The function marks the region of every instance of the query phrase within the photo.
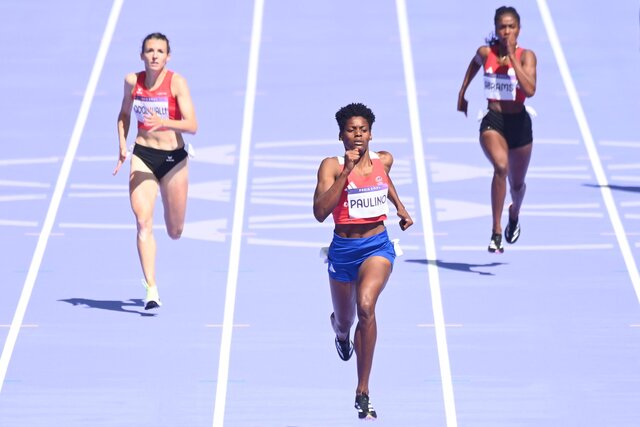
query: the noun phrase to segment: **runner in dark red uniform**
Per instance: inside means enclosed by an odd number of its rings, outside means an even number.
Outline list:
[[[508,223],[504,233],[507,243],[515,243],[520,235],[519,213],[526,190],[525,179],[531,156],[533,141],[531,119],[524,106],[525,98],[534,96],[536,89],[536,57],[533,51],[518,47],[517,40],[520,30],[520,17],[514,7],[503,7],[497,9],[494,17],[495,29],[495,36],[488,41],[488,45],[481,46],[468,66],[458,98],[457,110],[467,114],[468,105],[465,93],[471,81],[482,67],[484,71],[484,83],[485,93],[488,100],[488,107],[480,126],[480,142],[483,150],[494,169],[491,191],[491,200],[493,224],[491,239],[488,248],[489,252],[503,252],[501,218],[504,206],[508,176],[512,202],[510,206]]]
[[[129,183],[130,201],[137,223],[137,248],[144,276],[143,284],[146,288],[145,309],[155,308],[161,305],[156,284],[155,271],[156,245],[152,230],[153,212],[159,189],[163,202],[165,223],[168,234],[173,239],[179,239],[184,227],[188,185],[187,153],[182,133],[196,134],[197,126],[196,116],[187,84],[184,78],[166,68],[170,55],[169,40],[162,33],[152,33],[143,40],[141,55],[146,70],[128,74],[125,78],[123,101],[118,119],[119,157],[114,175],[118,172],[127,156],[127,137],[129,129],[132,109],[135,114],[138,129],[132,156]]]

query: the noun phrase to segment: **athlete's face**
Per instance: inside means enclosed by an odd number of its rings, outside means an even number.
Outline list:
[[[154,39],[150,39],[145,42],[144,49],[141,56],[147,70],[161,71],[165,66],[170,57],[166,40]]]
[[[343,131],[339,135],[343,143],[346,150],[358,149],[362,153],[368,148],[368,144],[372,137],[371,130],[367,121],[364,117],[357,116],[349,118],[347,121]]]
[[[515,16],[509,13],[505,13],[500,16],[496,24],[495,32],[501,44],[506,47],[509,43],[515,43],[518,37],[520,29],[518,22]]]

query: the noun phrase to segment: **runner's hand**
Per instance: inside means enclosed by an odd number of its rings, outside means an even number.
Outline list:
[[[464,97],[463,95],[460,95],[458,99],[457,111],[465,113],[465,117],[467,117],[468,107],[468,102]]]
[[[123,164],[127,156],[127,152],[126,147],[121,147],[119,151],[119,156],[117,164],[113,172],[114,177],[116,175]]]
[[[400,227],[402,231],[404,231],[409,228],[413,224],[413,220],[405,209],[402,209],[397,211],[398,217],[400,217],[401,218],[399,222]]]
[[[515,36],[516,35],[510,35],[508,38],[506,43],[507,53],[508,56],[515,55],[517,48],[517,40]]]
[[[345,161],[345,170],[350,172],[353,169],[360,159],[361,155],[360,151],[356,148],[353,148],[355,149],[345,151],[345,157],[344,155]]]
[[[158,116],[155,111],[152,111],[151,114],[145,115],[144,124],[145,126],[150,127],[149,131],[152,132],[160,129],[161,128],[165,127],[164,121],[165,121],[162,117]]]

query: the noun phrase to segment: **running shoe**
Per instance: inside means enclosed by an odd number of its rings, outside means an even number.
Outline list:
[[[504,252],[504,248],[501,241],[502,237],[500,233],[493,233],[491,239],[490,243],[488,247],[488,251],[491,253],[502,253]]]
[[[512,220],[510,217],[507,226],[505,229],[504,236],[506,241],[511,244],[515,243],[518,239],[520,234],[520,227],[518,219]]]
[[[336,348],[339,356],[342,360],[347,361],[351,358],[354,350],[353,343],[350,339],[349,334],[345,340],[339,340],[337,336],[338,330],[335,323],[335,313],[331,313],[330,318],[332,328],[336,334],[335,343]]]
[[[339,340],[336,335],[335,342],[336,349],[340,358],[344,361],[348,361],[351,357],[354,351],[353,343],[348,336],[344,341]]]
[[[358,417],[361,419],[377,419],[377,414],[372,404],[369,399],[369,396],[365,393],[357,394],[355,399],[355,403],[354,407],[358,410]]]
[[[145,306],[145,310],[157,308],[162,305],[159,298],[158,290],[157,286],[150,287],[144,279],[142,281],[146,291]]]

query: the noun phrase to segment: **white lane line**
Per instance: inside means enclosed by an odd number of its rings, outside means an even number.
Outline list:
[[[600,145],[605,146],[625,147],[630,148],[640,148],[640,142],[634,141],[614,141],[604,140],[600,142]]]
[[[424,328],[434,328],[435,326],[435,324],[417,324],[417,327]],[[452,328],[458,328],[463,327],[463,324],[445,324],[445,327]]]
[[[38,223],[34,221],[12,220],[6,220],[0,219],[0,226],[24,227],[37,227]]]
[[[4,382],[9,364],[39,270],[47,244],[68,179],[73,162],[95,93],[120,12],[124,0],[114,0],[107,23],[85,92],[65,156],[58,177],[44,222],[19,300],[0,358],[0,393]]]
[[[435,240],[433,236],[433,228],[424,153],[416,86],[407,12],[405,0],[396,0],[396,4],[404,70],[405,81],[411,128],[411,133],[419,194],[420,211],[424,232],[424,243],[427,259],[437,259]],[[457,418],[446,334],[446,326],[444,317],[438,270],[436,263],[428,263],[427,266],[431,295],[438,355],[445,410],[446,427],[457,427]]]
[[[281,224],[283,223],[267,224],[263,224],[249,225],[249,229],[254,230],[261,229],[259,230],[272,229],[278,230],[291,229],[318,229],[316,228],[333,229],[335,226],[332,224],[325,224],[314,222],[309,221],[307,222],[291,223]]]
[[[257,216],[253,216],[249,218],[249,223],[275,222],[280,221],[304,220],[309,218],[309,214],[290,214],[288,215],[275,215]]]
[[[75,190],[115,190],[128,191],[128,184],[72,184],[68,187]]]
[[[225,325],[221,324],[205,324],[205,327],[210,328],[221,328]],[[245,328],[250,327],[250,324],[234,324],[233,327],[238,328]]]
[[[254,6],[247,78],[247,88],[245,94],[243,121],[238,162],[239,162],[236,183],[236,189],[229,262],[219,360],[213,422],[213,427],[223,427],[225,414],[233,324],[242,239],[246,200],[248,184],[250,147],[251,143],[256,92],[263,17],[264,0],[255,0]]]
[[[69,198],[76,198],[80,199],[85,198],[85,199],[94,198],[124,198],[129,197],[129,191],[122,191],[120,192],[87,192],[79,193],[69,192],[68,195]]]
[[[640,275],[628,240],[610,187],[587,120],[567,62],[549,9],[546,0],[537,0],[538,6],[567,92],[594,172],[611,222],[637,298],[640,303]]]
[[[48,183],[46,183],[27,181],[3,180],[0,180],[0,187],[13,187],[36,188],[49,188],[52,186]]]
[[[22,323],[21,328],[36,328],[40,326],[37,324],[23,324]],[[0,328],[9,328],[12,326],[9,324],[0,324]]]
[[[478,137],[468,137],[430,137],[426,138],[426,142],[430,144],[452,144],[456,143],[469,144],[479,144]],[[536,144],[565,145],[578,145],[580,141],[572,139],[546,138],[536,138]]]
[[[256,149],[280,148],[289,147],[304,147],[321,145],[322,146],[326,145],[335,146],[337,140],[333,139],[322,139],[318,140],[307,140],[285,141],[281,141],[259,142],[254,145]],[[400,144],[407,143],[407,139],[402,137],[376,137],[376,143],[384,143],[385,145],[392,144]]]
[[[619,164],[609,165],[608,168],[610,170],[635,170],[640,169],[640,163],[633,163],[629,164]]]
[[[577,244],[555,245],[529,245],[509,246],[507,250],[510,252],[513,251],[564,251],[587,250],[610,250],[615,248],[613,244],[602,243],[604,244]],[[440,248],[443,251],[476,251],[485,252],[487,251],[486,246],[445,245]],[[495,255],[499,257],[501,255]]]
[[[29,195],[16,195],[0,196],[0,202],[13,202],[22,201],[39,200],[43,200],[47,198],[47,194],[33,194]]]
[[[619,181],[636,182],[640,181],[640,177],[633,175],[634,176],[624,175],[612,175],[611,179],[615,182]]]
[[[47,157],[45,158],[33,158],[11,159],[6,159],[0,160],[0,166],[28,165],[41,164],[57,163],[60,159],[59,157]]]

